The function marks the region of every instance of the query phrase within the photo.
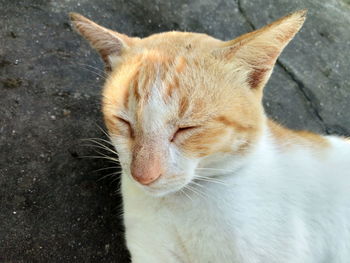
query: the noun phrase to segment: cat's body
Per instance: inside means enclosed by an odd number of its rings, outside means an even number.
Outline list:
[[[266,27],[228,42],[224,42],[202,34],[173,32],[154,35],[144,39],[133,38],[108,30],[77,14],[71,16],[74,26],[100,53],[110,74],[106,82],[103,93],[103,113],[112,142],[119,154],[119,160],[123,170],[122,189],[127,245],[131,253],[133,263],[204,263],[208,262],[233,263],[346,263],[350,261],[350,142],[338,137],[324,137],[308,132],[287,130],[271,121],[265,116],[261,101],[263,88],[269,77],[276,59],[285,46],[300,28],[304,20],[305,12],[300,11],[281,19]]]
[[[176,193],[162,198],[149,197],[127,177],[122,178],[122,190],[124,198],[124,218],[127,230],[126,237],[134,262],[189,262],[193,263],[218,262],[321,263],[343,263],[350,262],[350,204],[349,200],[350,190],[350,143],[335,137],[325,137],[329,146],[312,145],[292,145],[285,149],[268,128],[265,135],[246,164],[236,172],[219,177],[220,183],[208,182],[197,188],[199,192]],[[230,166],[226,164],[225,169],[229,170]],[[212,168],[222,169],[222,166]]]

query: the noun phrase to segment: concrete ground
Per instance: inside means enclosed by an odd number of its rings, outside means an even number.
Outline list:
[[[107,138],[99,127],[103,127],[100,109],[100,88],[103,82],[103,66],[98,57],[76,33],[72,32],[67,15],[70,11],[78,12],[105,26],[133,36],[146,36],[153,33],[171,30],[181,30],[202,32],[227,40],[261,26],[297,9],[308,8],[309,12],[305,26],[280,57],[265,93],[265,109],[271,117],[290,127],[330,134],[350,135],[350,30],[350,0],[320,0],[196,0],[192,1],[108,0],[0,0],[0,225],[0,262],[128,262],[128,255],[124,244],[117,176],[103,177],[118,170],[107,160],[83,157],[96,155],[93,148],[85,145],[91,143],[80,140],[88,138]]]

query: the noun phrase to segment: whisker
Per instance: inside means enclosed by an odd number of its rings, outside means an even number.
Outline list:
[[[105,146],[96,145],[90,144],[82,144],[82,146],[87,147],[96,148],[108,151],[108,152],[113,153],[113,154],[118,156],[118,153],[111,149]],[[96,149],[95,151],[97,152]]]
[[[209,196],[207,196],[202,192],[195,188],[191,186],[190,185],[189,183],[186,187],[194,193],[198,195],[198,196],[203,198],[207,198]]]
[[[197,180],[208,182],[210,182],[220,184],[226,186],[228,185],[224,182],[224,181],[216,179],[217,178],[207,177],[196,174],[194,178]]]
[[[106,178],[114,175],[118,176],[123,173],[119,172],[121,173],[115,172],[112,173],[108,173],[110,174],[105,175],[98,179],[98,181],[100,181]]]
[[[93,171],[93,172],[97,172],[105,170],[114,169],[121,168],[121,166],[110,166],[112,167],[107,167],[98,169]]]
[[[98,151],[99,150],[94,149],[95,152],[101,156],[109,158],[113,158],[114,160],[119,161],[119,157],[118,156],[116,157],[109,156],[105,154]],[[97,149],[97,146],[93,146],[85,145],[91,147],[96,147]]]
[[[113,162],[118,164],[119,163],[118,161],[120,160],[111,157],[103,156],[79,156],[79,158],[84,158],[99,159],[104,159],[109,160]]]
[[[99,128],[107,138],[111,140],[111,138],[109,134],[106,132],[108,131],[106,131],[100,126],[96,123],[94,124],[98,127],[96,128]]]
[[[91,65],[83,63],[78,62],[74,62],[76,63],[72,65],[77,65],[84,66],[83,69],[84,69],[95,74],[101,78],[105,80],[106,80],[109,75],[107,73],[100,69]],[[95,71],[96,70],[98,71]]]
[[[95,69],[101,73],[103,74],[110,75],[101,69],[85,63],[82,63],[78,62],[76,63],[84,66],[87,66],[93,69]]]
[[[219,184],[224,186],[228,186],[226,184],[220,181],[217,181],[204,178],[196,178],[197,180],[206,182],[210,183],[214,183]]]
[[[224,182],[226,181],[221,180],[216,177],[203,175],[199,174],[195,174],[195,177],[198,178],[210,180],[219,182],[227,184]]]
[[[221,171],[230,172],[234,172],[234,170],[223,169],[217,168],[208,168],[204,167],[200,168],[202,167],[197,167],[196,170],[211,171]]]
[[[89,147],[94,149],[92,150],[97,153],[100,153],[95,149],[107,150],[109,150],[103,147],[98,145],[88,144],[81,144],[81,146],[85,147]],[[113,154],[115,154],[114,152]]]
[[[180,191],[188,198],[192,201],[194,200],[190,197],[191,196],[186,193],[186,189],[181,189]]]
[[[85,67],[86,68],[82,68],[89,72],[93,73],[97,76],[104,80],[106,80],[106,77],[100,74],[100,73],[93,70]]]
[[[194,181],[191,181],[190,184],[193,184],[199,187],[204,188],[204,186]]]
[[[187,185],[183,188],[186,190],[190,190],[189,191],[196,194],[189,185]],[[192,197],[191,199],[190,197],[191,201],[193,201]]]
[[[112,142],[109,141],[101,138],[88,138],[84,139],[79,139],[81,140],[85,141],[83,140],[94,142],[96,142],[101,143],[97,141],[101,141],[104,142],[114,147],[114,144],[113,146]]]
[[[197,188],[193,187],[194,188],[205,197],[208,198],[209,198],[208,194],[203,190]],[[199,186],[203,189],[204,189],[204,186],[194,182],[191,183],[193,183],[197,186]]]

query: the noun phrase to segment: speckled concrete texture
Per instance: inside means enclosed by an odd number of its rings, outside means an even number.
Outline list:
[[[308,18],[302,30],[284,51],[265,90],[265,109],[271,117],[290,127],[330,134],[350,135],[350,4],[349,0],[331,0],[327,1],[311,0],[215,0],[174,1],[124,0],[0,0],[0,199],[0,262],[128,262],[128,255],[125,249],[121,214],[118,176],[109,174],[118,171],[116,164],[106,159],[92,158],[99,155],[85,138],[106,138],[102,130],[103,124],[100,109],[100,92],[103,81],[103,66],[96,53],[71,29],[67,14],[72,11],[80,13],[105,26],[133,36],[146,36],[153,33],[171,30],[181,30],[203,32],[225,40],[231,39],[261,26],[297,9],[308,8]]]

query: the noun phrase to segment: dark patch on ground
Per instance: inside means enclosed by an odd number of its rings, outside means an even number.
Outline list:
[[[21,86],[22,82],[23,81],[19,78],[8,78],[4,79],[1,79],[0,81],[6,89],[7,88],[17,88]]]

